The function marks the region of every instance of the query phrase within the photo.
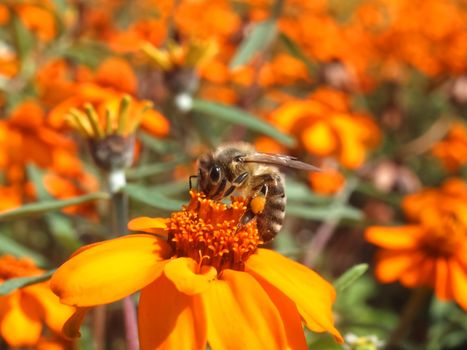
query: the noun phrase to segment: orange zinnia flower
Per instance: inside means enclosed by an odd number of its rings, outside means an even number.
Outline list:
[[[52,278],[52,289],[64,303],[84,308],[113,302],[142,289],[139,304],[139,332],[142,349],[204,349],[209,342],[211,349],[284,349],[307,349],[302,327],[302,320],[309,329],[318,332],[329,331],[340,343],[343,339],[333,324],[331,308],[335,295],[333,287],[315,272],[270,250],[257,248],[262,242],[254,221],[239,227],[239,220],[247,208],[245,199],[233,199],[231,206],[206,199],[203,194],[191,192],[191,203],[181,211],[173,213],[170,219],[137,218],[130,222],[130,228],[148,232],[147,234],[135,234],[88,246],[79,250],[59,268]],[[68,323],[64,330],[70,335],[76,334],[83,312],[79,311]]]
[[[376,277],[383,282],[392,282],[398,280],[407,287],[426,286],[434,288],[437,298],[444,300],[454,300],[467,310],[467,244],[467,184],[461,180],[450,180],[440,189],[429,189],[407,197],[404,201],[404,210],[413,223],[409,225],[396,227],[371,227],[367,229],[366,240],[383,248],[377,255]]]
[[[47,282],[43,282],[18,289],[8,295],[0,296],[0,335],[10,346],[15,347],[35,346],[40,340],[44,322],[54,333],[60,334],[64,323],[72,314],[74,310],[72,307],[61,304],[56,296],[50,290]],[[25,259],[18,259],[11,256],[4,256],[0,258],[0,284],[12,278],[40,275],[43,271],[35,266],[32,261]]]
[[[453,124],[448,134],[445,139],[435,144],[432,150],[433,155],[439,159],[447,170],[454,172],[467,164],[467,126],[462,122],[458,122]]]
[[[316,91],[305,100],[295,100],[287,102],[282,105],[271,114],[270,121],[282,131],[296,136],[304,150],[315,156],[336,158],[342,165],[350,169],[355,169],[361,166],[365,160],[368,151],[376,146],[379,142],[381,137],[379,128],[369,116],[355,113],[350,110],[350,101],[348,96],[341,92],[329,89],[321,88]]]

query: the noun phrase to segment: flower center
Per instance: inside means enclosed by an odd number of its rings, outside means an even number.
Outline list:
[[[228,205],[208,199],[204,194],[190,191],[191,201],[182,211],[173,213],[167,225],[168,229],[168,240],[178,257],[189,257],[198,262],[200,266],[207,265],[214,266],[219,273],[224,269],[243,270],[245,261],[256,251],[258,245],[263,243],[260,239],[255,220],[251,221],[245,225],[240,225],[240,219],[247,209],[247,200],[242,198],[232,198],[232,203]]]
[[[454,216],[447,216],[440,219],[440,224],[431,228],[421,239],[420,244],[423,250],[429,255],[433,257],[448,257],[454,254],[458,249],[463,240],[467,240],[467,231],[463,224]]]
[[[35,266],[33,262],[27,259],[18,259],[12,256],[7,255],[0,258],[0,283],[1,283],[12,278],[31,276],[39,274],[43,271]]]

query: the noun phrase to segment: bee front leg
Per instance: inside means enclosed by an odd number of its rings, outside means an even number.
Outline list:
[[[248,172],[244,172],[238,176],[231,182],[231,186],[226,190],[223,196],[225,197],[230,195],[231,194],[239,187],[244,184],[249,175]]]

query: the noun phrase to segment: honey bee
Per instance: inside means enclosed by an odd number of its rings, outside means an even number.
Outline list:
[[[209,199],[220,200],[234,193],[238,195],[249,199],[248,208],[240,220],[240,225],[244,225],[256,218],[257,228],[264,243],[271,241],[281,229],[285,215],[286,198],[284,177],[277,167],[284,167],[309,171],[320,171],[317,167],[300,161],[292,156],[271,154],[257,152],[251,144],[240,142],[221,145],[215,151],[202,154],[198,159],[198,174],[190,177],[190,189],[191,187],[191,178],[196,176],[198,191],[203,192]]]

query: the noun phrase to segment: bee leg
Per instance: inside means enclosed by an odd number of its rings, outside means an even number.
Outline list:
[[[268,191],[268,187],[266,184],[262,184],[260,189],[252,198],[249,203],[247,211],[245,212],[240,220],[240,225],[245,225],[249,222],[254,219],[256,215],[261,213],[264,209],[266,204],[266,198]]]
[[[198,175],[192,175],[190,176],[189,177],[189,189],[191,190],[193,189],[192,182],[192,178],[198,178]]]
[[[225,191],[224,196],[224,197],[228,196],[234,192],[236,188],[240,186],[245,182],[248,177],[248,172],[244,172],[238,176],[231,182],[231,186]]]

